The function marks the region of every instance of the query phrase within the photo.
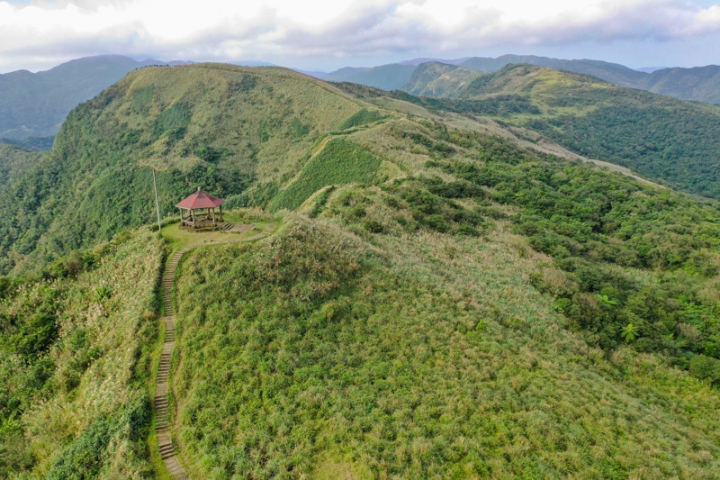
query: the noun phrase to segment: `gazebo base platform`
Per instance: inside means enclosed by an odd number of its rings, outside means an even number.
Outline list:
[[[213,226],[205,226],[201,227],[185,226],[182,225],[178,227],[182,230],[189,231],[198,231],[196,232],[205,231],[210,231],[219,230],[221,229],[221,225]]]
[[[193,221],[189,219],[181,219],[180,226],[178,226],[182,229],[193,230],[213,230],[219,228],[225,224],[224,219],[221,217],[214,220],[197,220]]]

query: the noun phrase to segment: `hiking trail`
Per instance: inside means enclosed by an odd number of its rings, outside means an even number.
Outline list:
[[[158,450],[165,466],[174,480],[190,480],[187,474],[179,461],[172,441],[169,404],[168,397],[171,362],[175,341],[175,317],[173,299],[173,288],[176,268],[185,253],[195,248],[206,246],[247,242],[257,240],[265,237],[272,233],[276,225],[272,221],[263,232],[245,239],[212,242],[197,244],[185,247],[175,253],[169,262],[163,275],[161,292],[165,315],[162,320],[165,324],[165,337],[156,379],[156,388],[153,406],[155,415]]]

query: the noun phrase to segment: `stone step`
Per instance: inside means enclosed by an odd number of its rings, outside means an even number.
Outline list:
[[[166,443],[162,444],[159,445],[159,450],[162,452],[174,450],[173,445],[171,442],[170,443]]]

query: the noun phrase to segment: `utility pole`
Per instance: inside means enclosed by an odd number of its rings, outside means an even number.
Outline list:
[[[161,230],[161,218],[159,204],[157,187],[156,180],[155,170],[154,168],[152,169],[153,173],[153,180],[155,196],[156,204],[157,216],[159,233]]]

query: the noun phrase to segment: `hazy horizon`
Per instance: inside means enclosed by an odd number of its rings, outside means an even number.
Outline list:
[[[659,66],[693,67],[720,63],[720,16],[720,3],[716,0],[688,1],[650,0],[580,0],[576,2],[508,0],[500,3],[474,0],[376,0],[372,2],[313,0],[300,4],[286,0],[269,0],[253,5],[225,0],[208,0],[202,3],[182,0],[2,0],[0,10],[0,74],[21,69],[39,72],[73,59],[104,54],[120,54],[136,59],[233,62],[240,61],[261,61],[308,71],[331,71],[345,66],[370,67],[423,57],[446,59],[477,56],[494,58],[504,54],[535,55],[566,59],[597,59],[638,69]]]
[[[393,62],[374,64],[348,64],[332,69],[308,68],[277,64],[260,60],[246,61],[242,59],[216,60],[218,59],[201,60],[172,58],[168,59],[140,55],[136,56],[125,55],[118,53],[106,53],[104,54],[92,55],[70,59],[48,67],[36,69],[22,68],[5,72],[0,72],[0,75],[25,70],[35,73],[46,71],[76,60],[99,57],[123,56],[138,62],[155,61],[162,63],[182,62],[195,63],[213,62],[252,66],[275,66],[288,68],[303,72],[327,74],[345,68],[369,69],[390,64],[423,62],[435,61],[453,63],[461,59],[468,59],[474,57],[485,57],[481,55],[475,55],[470,57],[450,58],[426,57],[418,57],[403,59]],[[595,58],[572,58],[550,57],[562,60],[599,60],[626,66],[637,71],[648,73],[658,70],[672,68],[690,68],[701,67],[717,64],[697,65],[686,67],[680,67],[676,65],[634,67],[617,62]],[[519,53],[509,53],[504,55],[511,55],[524,56],[533,54]],[[496,58],[503,55],[498,55],[491,58]],[[545,55],[536,55],[542,57]]]

